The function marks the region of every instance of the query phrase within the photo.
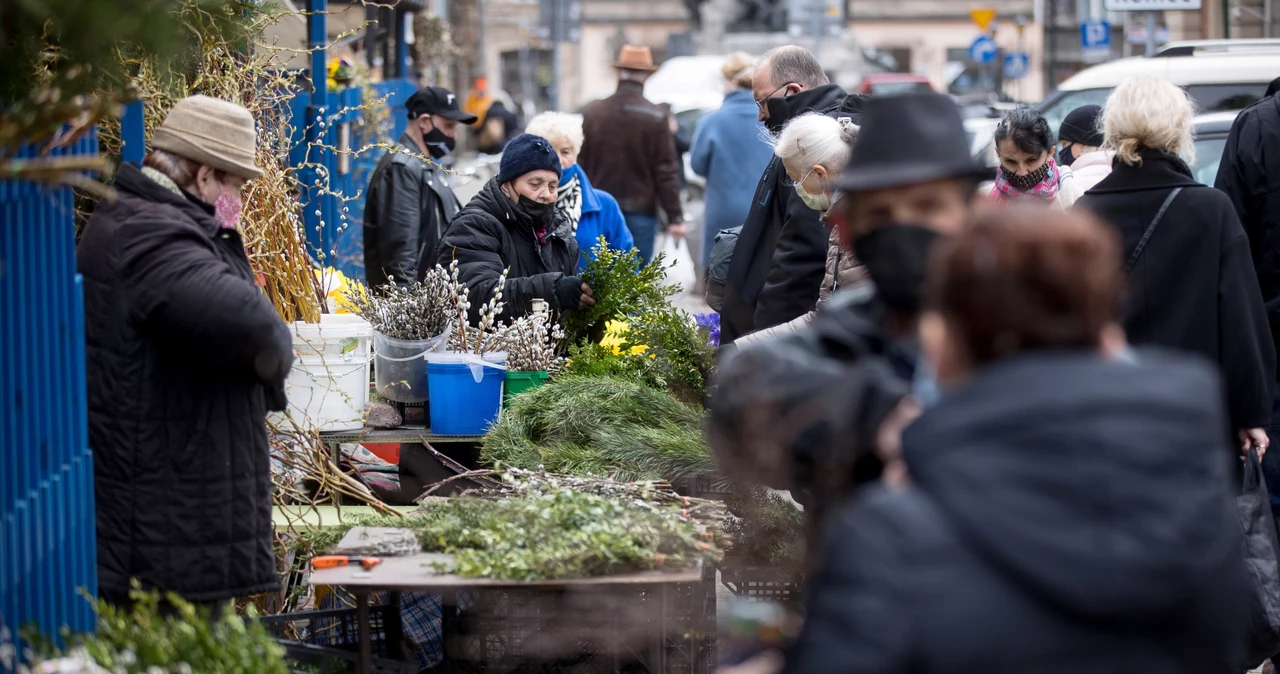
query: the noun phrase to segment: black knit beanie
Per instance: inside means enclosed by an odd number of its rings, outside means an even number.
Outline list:
[[[1102,109],[1097,105],[1085,105],[1071,111],[1062,122],[1059,132],[1059,141],[1068,141],[1090,147],[1100,147],[1103,143],[1103,134],[1099,129],[1099,119]]]
[[[541,137],[529,134],[522,134],[508,142],[503,150],[498,178],[499,184],[506,183],[535,170],[547,170],[560,175],[561,167],[558,154],[548,141]]]

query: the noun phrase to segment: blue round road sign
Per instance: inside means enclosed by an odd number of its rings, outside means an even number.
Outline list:
[[[982,64],[991,62],[996,56],[998,52],[998,48],[995,42],[990,36],[984,35],[979,35],[970,46],[968,52],[971,60],[977,63]]]

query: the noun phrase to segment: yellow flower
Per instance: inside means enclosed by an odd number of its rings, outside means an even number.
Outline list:
[[[645,353],[648,349],[648,345],[635,345],[624,351],[623,346],[627,343],[626,336],[629,329],[626,321],[616,320],[606,322],[606,332],[600,343],[604,347],[611,350],[615,354],[624,354],[633,355]]]
[[[359,295],[364,296],[367,290],[361,283],[347,277],[340,271],[331,266],[322,271],[316,268],[315,273],[322,286],[326,291],[326,302],[333,313],[342,314],[355,314],[355,307],[347,297],[347,288],[354,288]]]

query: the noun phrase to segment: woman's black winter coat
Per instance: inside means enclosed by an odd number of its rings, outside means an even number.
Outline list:
[[[290,332],[256,284],[239,232],[221,227],[209,208],[162,186],[131,165],[124,165],[116,176],[117,199],[102,201],[87,224],[77,250],[78,268],[84,279],[86,354],[90,445],[94,453],[99,587],[117,596],[126,596],[131,577],[194,601],[211,601],[275,590],[278,585],[272,541],[272,481],[265,415],[285,407],[283,384],[293,360]]]
[[[498,280],[504,269],[509,269],[502,299],[506,304],[503,318],[520,317],[531,312],[533,299],[545,299],[553,310],[561,309],[556,293],[557,281],[566,276],[573,276],[578,262],[578,246],[573,236],[567,233],[563,216],[555,211],[545,243],[540,243],[534,231],[534,223],[520,211],[502,191],[496,178],[485,185],[453,220],[438,250],[437,264],[447,268],[455,258],[459,262],[460,278],[469,291],[471,321],[478,322],[481,309],[491,298]]]
[[[1049,353],[1021,356],[988,367],[960,389],[947,394],[903,433],[903,455],[912,482],[902,487],[867,487],[833,519],[818,574],[811,580],[802,635],[788,656],[786,674],[980,674],[1034,672],[1046,674],[1177,674],[1227,672],[1244,656],[1249,596],[1228,472],[1232,463],[1219,430],[1225,424],[1219,380],[1212,365],[1194,357],[1138,352],[1138,365],[1106,360],[1094,353]]]
[[[1111,174],[1083,196],[1075,206],[1091,211],[1118,231],[1124,248],[1122,258],[1126,263],[1171,190],[1182,186],[1129,274],[1123,325],[1130,341],[1136,345],[1157,345],[1199,353],[1221,366],[1231,428],[1265,428],[1270,425],[1276,354],[1247,236],[1229,199],[1224,193],[1196,182],[1184,162],[1171,155],[1148,150],[1140,165],[1131,166],[1118,159]]]

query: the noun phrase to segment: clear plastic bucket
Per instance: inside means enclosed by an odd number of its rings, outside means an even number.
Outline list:
[[[390,400],[405,403],[423,402],[429,400],[429,390],[425,360],[428,354],[442,351],[448,345],[451,329],[447,328],[441,335],[422,340],[401,340],[389,337],[375,331],[373,336],[375,387],[379,394]]]

